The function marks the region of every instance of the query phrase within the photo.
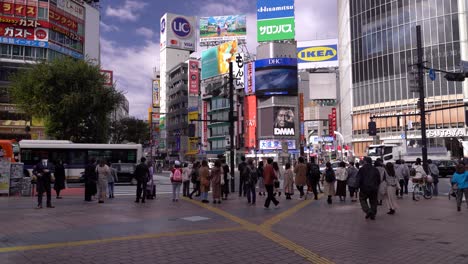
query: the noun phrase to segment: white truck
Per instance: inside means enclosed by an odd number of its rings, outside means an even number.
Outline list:
[[[422,159],[422,148],[420,147],[405,146],[405,140],[398,140],[394,141],[385,142],[385,140],[383,144],[371,145],[368,147],[367,154],[374,162],[377,158],[381,158],[385,162],[394,162],[397,160],[402,159],[409,163],[414,163],[418,157]],[[428,147],[428,159],[435,160],[451,160],[451,154],[446,147]]]

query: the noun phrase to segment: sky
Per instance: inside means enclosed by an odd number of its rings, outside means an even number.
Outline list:
[[[159,68],[159,43],[160,19],[166,12],[190,16],[217,16],[239,14],[245,14],[247,18],[247,46],[250,53],[255,53],[257,44],[256,39],[256,0],[238,0],[232,1],[220,0],[100,0],[101,20],[101,68],[114,71],[114,81],[117,89],[123,92],[129,101],[130,105],[130,115],[140,119],[147,119],[148,108],[151,104],[151,81],[154,67]],[[333,38],[337,38],[338,33],[337,22],[337,0],[295,0],[296,40],[302,41]],[[201,50],[199,46],[194,57],[200,57]]]

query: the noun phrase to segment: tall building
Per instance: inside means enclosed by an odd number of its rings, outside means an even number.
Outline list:
[[[384,117],[391,115],[420,113],[417,106],[419,94],[411,91],[409,78],[412,65],[417,61],[416,44],[416,24],[422,27],[425,66],[452,72],[458,70],[461,60],[468,60],[467,2],[463,0],[440,1],[424,0],[373,1],[351,0],[339,1],[340,88],[342,94],[349,94],[342,115],[353,116],[345,127],[350,127],[352,121],[352,139],[354,151],[358,155],[364,155],[367,147],[370,143],[406,138],[409,146],[421,146],[420,121],[419,116],[393,117]],[[468,83],[448,82],[440,74],[433,82],[426,73],[424,80],[426,109],[437,110],[427,114],[427,134],[429,147],[445,147],[455,156],[459,156],[461,148],[459,141],[467,136],[465,124],[465,112],[463,107],[441,110],[436,109],[463,105],[468,93]],[[378,138],[368,137],[367,127],[371,116],[376,116]]]
[[[0,8],[0,138],[15,139],[31,138],[36,139],[45,138],[44,129],[41,123],[24,114],[13,104],[9,95],[9,75],[16,72],[20,69],[39,60],[51,60],[58,57],[67,56],[82,60],[87,56],[98,64],[100,60],[99,35],[99,11],[96,5],[98,1],[61,0],[37,1],[21,1],[2,1]]]

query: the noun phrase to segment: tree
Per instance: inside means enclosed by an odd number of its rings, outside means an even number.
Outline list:
[[[99,67],[87,61],[64,57],[50,62],[40,62],[13,75],[10,91],[13,102],[22,110],[31,116],[42,118],[45,122],[47,136],[57,139],[70,140],[74,142],[101,143],[108,143],[110,122],[109,114],[117,108],[123,97],[122,93],[116,91],[114,87],[105,85],[105,78],[101,73]]]
[[[145,144],[149,139],[149,127],[147,123],[142,120],[137,119],[133,117],[128,117],[130,118],[125,118],[115,122],[112,126],[111,132],[112,136],[111,139],[111,143],[119,143],[132,142],[136,143]]]

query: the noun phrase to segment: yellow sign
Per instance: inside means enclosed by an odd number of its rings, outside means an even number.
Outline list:
[[[299,60],[305,61],[308,62],[316,62],[327,61],[336,60],[337,52],[335,45],[331,45],[327,46],[318,46],[306,48],[301,48],[298,53],[297,55]]]
[[[191,120],[197,120],[199,119],[198,112],[189,112],[188,115],[188,122],[191,122]]]

